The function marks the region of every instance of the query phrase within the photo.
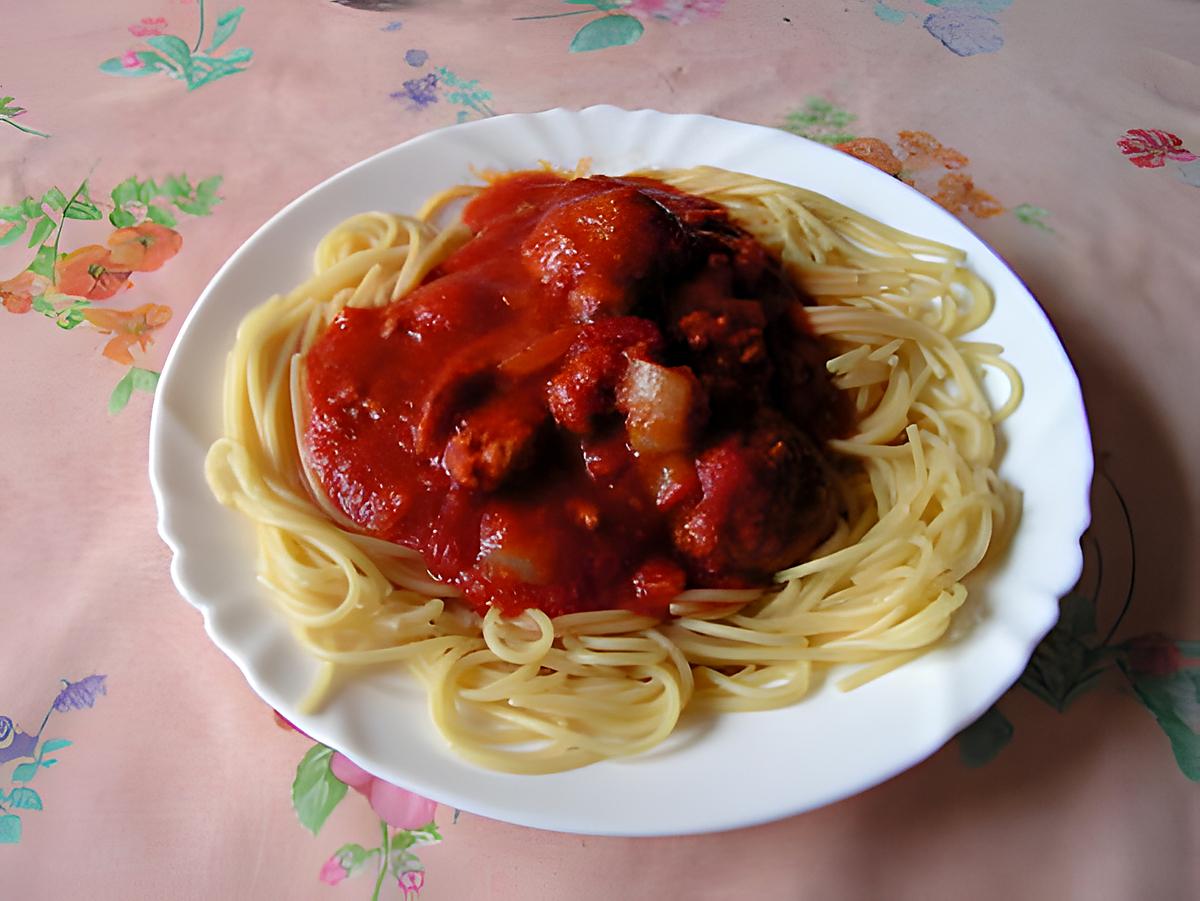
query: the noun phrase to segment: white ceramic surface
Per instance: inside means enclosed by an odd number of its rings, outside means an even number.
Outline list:
[[[190,313],[167,360],[154,402],[149,469],[159,509],[159,531],[174,553],[172,576],[182,595],[202,612],[210,638],[239,666],[258,695],[302,728],[385,779],[469,812],[533,827],[592,834],[657,835],[711,831],[750,825],[805,811],[866,789],[924,759],[990,706],[1019,677],[1033,648],[1057,619],[1057,598],[1073,586],[1081,567],[1079,537],[1086,526],[1093,457],[1078,381],[1046,317],[1013,272],[958,220],[901,182],[851,157],[781,131],[706,117],[600,107],[502,116],[431,132],[356,164],[300,197],[266,223],[222,267]],[[320,715],[304,716],[295,709],[316,670],[256,582],[251,528],[237,513],[217,505],[203,479],[206,448],[218,437],[222,364],[241,316],[269,295],[289,289],[308,275],[313,247],[325,232],[347,216],[373,208],[412,213],[434,190],[472,179],[471,170],[533,167],[541,159],[568,168],[590,156],[595,171],[615,174],[646,166],[714,165],[812,188],[891,225],[966,249],[970,264],[997,292],[996,312],[977,337],[1002,344],[1026,380],[1026,400],[1003,429],[1008,448],[1000,473],[1025,493],[1020,529],[1005,560],[971,585],[973,595],[949,642],[908,666],[851,693],[840,693],[827,680],[809,699],[783,710],[722,716],[686,727],[654,753],[559,774],[533,777],[490,773],[461,761],[447,748],[430,722],[421,687],[403,671],[372,671],[346,685]]]

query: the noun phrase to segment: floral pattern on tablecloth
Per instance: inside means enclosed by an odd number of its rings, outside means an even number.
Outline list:
[[[858,137],[853,128],[858,116],[821,97],[812,97],[801,107],[787,114],[781,126],[787,131],[831,146],[868,163],[916,188],[953,214],[962,217],[989,218],[1010,212],[1020,221],[1048,232],[1054,231],[1047,221],[1049,211],[1029,203],[1021,203],[1008,209],[989,192],[978,186],[969,172],[970,159],[961,152],[944,144],[928,132],[920,130],[901,130],[893,142],[874,137]]]
[[[146,303],[116,309],[106,303],[119,295],[122,301],[134,288],[134,278],[160,269],[182,250],[183,235],[175,229],[181,218],[209,216],[221,199],[218,192],[223,177],[215,175],[194,183],[183,173],[159,179],[127,178],[94,200],[88,178],[81,181],[69,196],[57,186],[48,187],[40,196],[29,196],[0,209],[0,247],[23,240],[34,255],[24,270],[0,282],[0,303],[9,314],[39,314],[66,332],[82,327],[105,337],[101,354],[126,370],[109,395],[108,412],[115,414],[124,409],[134,391],[153,393],[159,373],[136,364],[154,342],[154,333],[170,322],[174,311],[168,304]],[[68,222],[101,224],[105,219],[113,227],[99,243],[77,245],[64,239]]]
[[[126,28],[133,37],[143,39],[143,43],[125,50],[121,55],[104,60],[98,68],[109,75],[136,78],[163,75],[183,82],[189,92],[221,79],[245,71],[253,57],[253,51],[243,47],[230,48],[227,44],[236,32],[246,8],[237,6],[219,15],[213,25],[207,44],[201,49],[206,33],[205,0],[198,0],[198,22],[194,43],[168,31],[168,20],[162,16],[144,17]]]
[[[378,846],[367,848],[357,843],[342,844],[326,861],[317,875],[321,882],[331,886],[360,875],[374,875],[372,901],[377,901],[386,880],[394,883],[408,901],[419,896],[425,880],[425,869],[416,849],[443,841],[435,820],[438,805],[434,802],[373,776],[340,753],[320,743],[316,743],[307,750],[297,767],[292,789],[292,804],[301,825],[317,836],[330,815],[345,797],[349,787],[365,798],[374,814],[379,817],[380,839]],[[304,734],[275,711],[275,723],[284,729]]]
[[[1134,696],[1152,715],[1167,736],[1178,767],[1191,780],[1200,782],[1200,641],[1182,641],[1155,631],[1114,643],[1114,638],[1132,605],[1136,580],[1136,546],[1132,520],[1124,497],[1102,466],[1099,471],[1102,483],[1115,495],[1124,518],[1132,563],[1124,603],[1101,637],[1097,620],[1097,597],[1102,587],[1104,550],[1096,539],[1085,536],[1084,547],[1096,560],[1099,577],[1089,592],[1078,587],[1062,599],[1059,621],[1038,647],[1017,684],[1062,714],[1082,695],[1106,683],[1132,689]],[[968,766],[979,766],[993,760],[1013,738],[1014,726],[1001,711],[1003,702],[993,707],[958,736],[960,755]]]
[[[1121,152],[1135,167],[1147,169],[1161,169],[1172,163],[1178,178],[1193,187],[1200,187],[1200,157],[1188,150],[1178,135],[1159,129],[1136,128],[1128,130],[1116,143]]]
[[[465,79],[443,66],[433,66],[429,64],[429,55],[425,50],[414,48],[406,51],[404,58],[407,65],[422,72],[404,81],[401,89],[390,93],[391,99],[399,101],[407,111],[419,112],[436,104],[444,104],[452,109],[456,108],[454,122],[460,123],[473,118],[484,118],[496,115],[490,104],[493,93],[480,87],[479,79]]]
[[[93,674],[74,681],[62,679],[62,687],[54,698],[35,732],[24,732],[9,716],[0,716],[0,768],[15,762],[16,766],[8,774],[9,789],[0,788],[0,844],[15,844],[20,842],[26,824],[23,817],[45,809],[43,798],[30,784],[40,772],[61,762],[56,754],[71,746],[72,742],[63,738],[43,739],[43,734],[53,714],[93,708],[99,696],[107,694],[106,676]]]
[[[727,0],[563,0],[564,5],[574,7],[570,11],[522,16],[516,20],[528,22],[582,16],[587,18],[574,34],[568,46],[569,53],[580,53],[633,44],[641,39],[648,23],[654,26],[663,24],[682,25],[719,17]]]
[[[1000,14],[1012,6],[1013,0],[886,0],[858,0],[871,3],[875,18],[891,25],[903,25],[910,22],[919,24],[946,49],[960,57],[967,57],[998,52],[1004,45],[1004,35]]]

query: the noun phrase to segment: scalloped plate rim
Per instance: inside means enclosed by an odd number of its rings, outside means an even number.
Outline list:
[[[599,105],[577,110],[558,108],[535,113],[514,113],[432,130],[352,164],[299,196],[266,221],[220,267],[187,316],[166,361],[153,406],[150,440],[150,479],[157,507],[159,533],[172,552],[171,576],[181,595],[202,613],[208,636],[239,668],[254,691],[318,739],[373,767],[380,775],[461,809],[522,825],[587,834],[638,836],[689,834],[756,825],[829,804],[883,782],[925,759],[992,705],[1020,675],[1030,654],[1057,619],[1057,598],[1072,587],[1083,565],[1079,539],[1090,522],[1088,499],[1092,475],[1090,435],[1078,379],[1048,317],[1007,263],[963,224],[910,187],[894,181],[868,165],[815,142],[769,128],[698,114],[672,114]],[[862,776],[791,797],[776,790],[736,811],[712,811],[699,822],[682,822],[678,816],[656,816],[643,810],[597,818],[558,809],[558,804],[517,807],[457,791],[443,783],[430,786],[428,778],[415,778],[400,765],[364,752],[338,730],[289,709],[289,701],[255,666],[236,635],[225,634],[215,622],[220,604],[194,590],[189,577],[189,547],[180,540],[169,510],[177,492],[163,446],[168,401],[173,395],[178,361],[196,322],[243,260],[253,257],[260,242],[314,198],[343,180],[423,146],[479,131],[496,130],[529,122],[562,127],[563,120],[603,119],[633,121],[632,116],[665,124],[661,127],[735,129],[753,140],[798,142],[817,158],[854,166],[857,178],[911,193],[910,203],[925,207],[926,216],[951,220],[950,230],[963,229],[1012,283],[1005,290],[1027,299],[1057,347],[1070,378],[1069,389],[1083,432],[1073,434],[1078,452],[1069,519],[1056,573],[1042,574],[1044,599],[1036,619],[1026,624],[1019,659],[995,675],[993,687],[943,719],[938,739],[924,742]],[[602,781],[628,767],[660,765],[663,757],[656,752],[642,758],[598,764],[573,773],[593,773]],[[561,791],[557,776],[518,777],[486,773],[498,784],[511,780],[548,781]],[[726,721],[760,714],[739,714],[719,718]],[[802,703],[775,713],[797,710]]]

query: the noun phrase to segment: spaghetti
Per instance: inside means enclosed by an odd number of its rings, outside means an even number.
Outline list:
[[[419,552],[363,534],[323,492],[306,447],[305,356],[343,309],[378,309],[405,298],[473,235],[459,220],[439,228],[455,200],[476,195],[482,187],[459,186],[433,197],[416,218],[374,212],[352,217],[329,233],[317,247],[312,278],[289,293],[274,297],[245,317],[226,366],[223,437],[210,448],[205,471],[216,497],[254,521],[258,539],[260,575],[300,641],[323,665],[307,704],[319,704],[337,670],[403,662],[426,684],[432,720],[457,752],[481,766],[516,773],[546,773],[649,750],[672,733],[684,709],[755,710],[789,705],[807,694],[813,666],[860,664],[838,687],[854,688],[922,654],[941,638],[967,594],[962,580],[1003,542],[1019,511],[1019,498],[995,475],[996,426],[1020,401],[1022,382],[996,346],[964,339],[991,315],[991,293],[954,248],[899,232],[809,191],[723,170],[702,168],[638,173],[718,203],[777,259],[811,299],[807,322],[835,351],[826,368],[858,416],[853,434],[829,440],[840,514],[834,531],[806,559],[776,573],[771,589],[695,588],[674,595],[666,620],[623,608],[551,614],[532,608],[512,616],[493,605],[480,617],[452,587],[432,579]],[[993,410],[981,386],[985,368],[999,372],[1011,385],[1005,402]]]

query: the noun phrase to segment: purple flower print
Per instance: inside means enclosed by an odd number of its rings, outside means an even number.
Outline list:
[[[951,51],[962,57],[999,51],[1004,43],[1000,24],[996,19],[969,8],[946,8],[929,15],[924,22],[925,29]]]
[[[37,741],[37,735],[29,735],[16,729],[11,719],[6,716],[0,716],[0,763],[5,763],[12,760],[33,756]]]
[[[438,77],[436,73],[430,73],[424,76],[403,82],[403,91],[394,92],[390,96],[394,99],[409,101],[410,109],[419,110],[437,102]]]
[[[44,810],[44,803],[39,791],[29,786],[41,770],[60,763],[54,753],[72,745],[70,740],[58,738],[43,741],[41,737],[53,713],[92,708],[99,694],[106,694],[105,676],[94,674],[77,681],[61,680],[63,686],[48,708],[36,732],[32,735],[19,730],[9,716],[0,716],[0,764],[25,758],[25,762],[18,763],[8,775],[10,784],[7,790],[0,788],[0,844],[20,844],[23,829],[23,812]]]
[[[64,679],[65,686],[56,698],[53,705],[53,709],[58,712],[67,712],[73,709],[93,708],[97,696],[106,694],[105,675],[92,675],[76,682],[70,682]]]

